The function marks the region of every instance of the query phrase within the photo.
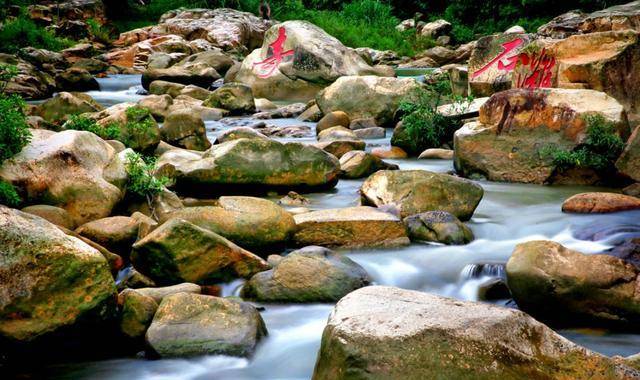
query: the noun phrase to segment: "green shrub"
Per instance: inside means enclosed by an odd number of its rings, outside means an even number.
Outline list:
[[[64,129],[71,130],[87,131],[93,133],[106,140],[120,140],[120,129],[118,125],[113,122],[105,127],[98,125],[96,121],[90,118],[80,115],[72,115],[64,125]]]
[[[14,65],[10,65],[0,64],[0,94],[4,93],[5,88],[11,79],[18,75],[18,68]]]
[[[54,33],[36,24],[26,16],[22,15],[11,20],[7,20],[0,29],[0,51],[12,54],[16,53],[19,49],[30,46],[55,51],[59,51],[74,44],[69,40],[57,37]]]
[[[155,178],[152,173],[155,167],[155,159],[150,158],[146,158],[139,154],[131,152],[126,155],[126,170],[128,177],[127,189],[128,193],[142,199],[146,199],[150,202],[154,196],[162,192],[165,186],[170,181],[165,177]]]
[[[90,35],[92,36],[93,40],[104,44],[109,45],[112,41],[111,34],[108,28],[101,25],[97,20],[91,18],[86,21],[89,28]]]
[[[155,125],[154,120],[149,110],[146,108],[138,106],[131,106],[125,111],[127,119],[127,122],[125,126],[127,137],[126,141],[122,141],[128,146],[136,146],[136,141],[145,138]]]
[[[0,180],[0,204],[10,207],[16,208],[20,205],[22,201],[15,188],[12,184]]]
[[[458,104],[464,104],[464,99],[457,97],[452,97],[448,76],[443,76],[433,83],[427,85],[426,89],[420,89],[400,104],[399,108],[402,124],[401,130],[394,133],[391,143],[406,150],[408,154],[416,155],[429,148],[437,148],[451,142],[454,133],[461,125],[460,121],[454,118],[445,116],[437,112],[437,108],[444,103],[443,99],[449,99]]]
[[[586,118],[587,128],[587,137],[584,142],[571,151],[566,150],[553,146],[548,146],[541,149],[539,154],[544,158],[550,158],[555,166],[562,170],[574,168],[589,168],[605,174],[615,170],[615,162],[622,152],[624,148],[624,142],[616,132],[615,125],[611,122],[607,121],[602,115],[591,115]]]
[[[29,143],[31,136],[24,112],[25,103],[19,96],[13,95],[8,95],[0,94],[0,163],[18,153]]]

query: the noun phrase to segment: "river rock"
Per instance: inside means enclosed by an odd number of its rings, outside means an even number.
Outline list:
[[[317,103],[322,112],[326,114],[335,111],[344,111],[351,119],[366,118],[373,118],[379,126],[392,125],[394,115],[400,103],[415,92],[419,88],[419,84],[412,78],[394,78],[371,76],[343,76],[317,95]]]
[[[324,130],[338,126],[349,128],[350,124],[350,119],[348,115],[344,112],[340,111],[334,111],[325,115],[317,122],[316,129],[316,134],[320,134]]]
[[[48,205],[34,205],[23,208],[21,211],[34,215],[38,216],[48,221],[53,224],[72,230],[76,228],[74,221],[66,210],[62,208]]]
[[[398,165],[386,163],[379,158],[371,154],[364,151],[351,151],[344,154],[340,159],[341,171],[341,177],[349,179],[355,179],[368,177],[379,170],[397,170],[399,169]]]
[[[114,207],[123,197],[123,189],[127,179],[125,168],[125,152],[117,154],[113,148],[103,140],[89,132],[69,130],[57,133],[47,133],[40,139],[36,133],[31,142],[11,160],[5,161],[0,168],[0,179],[11,183],[33,203],[42,203],[64,208],[75,223],[79,225],[90,221],[109,216]]]
[[[347,257],[325,248],[311,246],[292,252],[280,260],[273,269],[254,275],[242,288],[242,297],[262,302],[308,303],[313,302],[335,302],[354,290],[369,285],[370,279],[366,271],[359,265]]]
[[[549,22],[539,27],[538,34],[544,37],[559,38],[565,38],[575,34],[586,34],[598,32],[615,31],[630,29],[640,31],[640,4],[636,1],[623,4],[617,5],[591,13],[586,13],[575,10],[570,11],[553,19]]]
[[[463,245],[472,241],[474,237],[472,231],[457,218],[453,215],[447,212],[441,211],[431,211],[406,217],[403,221],[407,227],[410,240],[442,243],[448,245]]]
[[[357,129],[353,131],[358,139],[381,139],[386,136],[386,132],[385,128],[379,127],[373,127],[370,128]]]
[[[89,91],[99,91],[100,87],[96,79],[85,69],[78,67],[72,67],[58,74],[55,78],[57,89],[65,91],[76,91],[80,92]]]
[[[328,141],[351,140],[359,140],[353,131],[345,127],[340,126],[336,126],[326,129],[325,129],[318,133],[317,137],[319,142]]]
[[[357,248],[362,247],[383,247],[404,245],[409,243],[405,228],[400,219],[393,215],[370,207],[350,207],[349,208],[322,210],[295,215],[294,219],[298,228],[293,239],[296,245],[301,246],[316,245],[328,247]]]
[[[223,86],[217,89],[204,101],[203,105],[208,107],[221,108],[230,111],[232,114],[237,115],[250,114],[256,112],[255,103],[251,88],[248,86],[238,83],[225,83]]]
[[[293,217],[278,205],[271,201],[258,198],[238,196],[228,196],[219,198],[216,206],[210,206],[188,207],[171,213],[168,217],[181,219],[189,222],[218,234],[247,249],[260,250],[276,246],[283,246],[290,238],[296,227]]]
[[[528,34],[514,33],[516,34],[496,34],[483,37],[478,40],[470,56],[468,66],[469,88],[470,94],[475,97],[479,97],[490,96],[495,93],[511,88],[514,67],[522,50],[532,41],[532,35]]]
[[[108,249],[121,255],[128,255],[132,245],[137,240],[140,223],[138,220],[131,217],[121,216],[113,216],[92,221],[84,224],[76,229],[77,233]]]
[[[100,112],[91,114],[92,118],[97,120],[98,125],[104,128],[112,124],[116,124],[120,130],[120,135],[119,139],[126,144],[126,146],[135,150],[147,151],[152,150],[159,144],[161,136],[160,128],[150,111],[133,103],[119,103]]]
[[[522,312],[488,304],[454,300],[432,294],[389,287],[372,286],[363,288],[349,294],[338,303],[330,316],[324,331],[320,350],[313,377],[314,380],[335,380],[355,377],[377,379],[429,379],[436,378],[459,379],[583,378],[628,379],[640,376],[639,372],[618,362],[574,344]]]
[[[200,116],[185,110],[179,111],[171,112],[166,118],[160,130],[161,131],[162,139],[172,145],[191,150],[203,151],[212,146],[206,135],[206,130],[204,122]]]
[[[390,148],[379,147],[372,149],[371,153],[375,156],[384,159],[403,159],[408,157],[408,153],[401,148],[395,146],[391,146]]]
[[[158,303],[153,298],[144,295],[133,289],[126,289],[118,295],[118,302],[121,306],[120,327],[121,332],[126,336],[130,338],[137,339],[143,338],[148,328],[151,324],[158,307]]]
[[[180,293],[163,298],[146,335],[146,340],[153,351],[161,357],[183,357],[204,355],[250,356],[254,351],[258,342],[267,334],[265,324],[256,308],[247,303],[223,298],[185,293]]]
[[[236,81],[246,84],[252,88],[254,96],[267,98],[272,100],[307,101],[315,97],[317,92],[342,76],[375,75],[376,71],[370,66],[352,49],[345,47],[341,42],[318,27],[306,21],[289,21],[272,26],[267,32],[261,49],[257,49],[245,58],[235,78]]]
[[[168,95],[173,98],[178,97],[187,86],[183,84],[171,82],[163,80],[155,80],[150,83],[148,91],[152,95]]]
[[[149,110],[156,121],[161,122],[167,117],[171,106],[173,105],[173,99],[170,95],[166,94],[160,95],[155,95],[151,94],[146,96],[138,102],[138,105]]]
[[[182,293],[201,294],[202,289],[200,285],[195,284],[191,283],[183,283],[175,285],[162,287],[153,287],[139,288],[135,291],[144,296],[152,298],[155,302],[159,304],[162,300],[164,298],[171,295]]]
[[[423,170],[405,170],[393,171],[385,170],[376,172],[365,181],[361,188],[362,199],[363,203],[379,207],[384,206],[393,206],[398,208],[401,216],[405,217],[428,211],[445,211],[450,213],[462,220],[469,220],[482,198],[484,192],[481,186],[471,181],[446,174],[436,173]]]
[[[214,68],[219,73],[224,76],[229,69],[234,65],[234,60],[227,54],[217,48],[213,48],[189,56],[178,63],[177,66],[184,67],[188,69],[200,66],[205,66]]]
[[[249,127],[236,127],[223,132],[218,135],[216,139],[215,144],[219,144],[224,143],[230,141],[241,139],[269,139],[268,137],[254,129]]]
[[[628,140],[625,148],[616,163],[616,167],[620,173],[636,181],[640,181],[640,128],[636,128]]]
[[[92,112],[97,112],[103,110],[103,107],[101,106],[87,94],[79,93],[60,92],[52,98],[47,100],[36,107],[35,114],[42,117],[46,121],[52,123],[61,123],[67,120],[70,115]]]
[[[3,285],[0,294],[0,336],[11,342],[28,342],[44,335],[72,325],[91,314],[91,319],[97,321],[110,316],[114,307],[115,284],[106,261],[100,253],[81,241],[65,234],[56,226],[37,216],[0,206],[0,239],[2,246],[0,253],[0,276]]]
[[[178,66],[174,66],[166,69],[148,69],[143,73],[142,80],[142,85],[145,89],[149,90],[151,82],[159,80],[186,85],[194,85],[205,88],[209,88],[213,82],[221,78],[220,74],[214,69],[210,67],[188,69]]]
[[[420,30],[420,36],[435,39],[441,36],[446,35],[450,33],[452,29],[452,24],[447,21],[443,19],[439,19],[434,21],[426,23]]]
[[[578,326],[582,324],[635,329],[640,318],[640,299],[635,290],[637,285],[638,269],[633,265],[610,255],[587,255],[564,247],[557,243],[549,241],[531,241],[517,245],[506,266],[507,282],[512,294],[520,309],[541,320],[561,325]]]
[[[563,180],[566,183],[585,180],[578,178],[565,178],[557,171],[552,159],[540,153],[542,148],[552,146],[566,150],[572,150],[586,139],[586,116],[596,114],[600,115],[614,124],[619,134],[624,139],[630,132],[623,106],[611,97],[603,93],[590,90],[552,89],[513,89],[493,95],[480,109],[479,121],[467,123],[454,134],[455,166],[457,171],[465,176],[469,176],[479,174],[492,181],[535,183],[539,184]]]
[[[49,74],[30,63],[13,55],[0,53],[0,64],[17,66],[18,71],[18,75],[7,82],[4,93],[9,94],[15,94],[27,99],[45,99],[51,97],[56,90],[56,86],[54,78]]]
[[[158,172],[168,175],[174,179],[178,188],[183,190],[188,189],[192,191],[198,188],[209,193],[225,190],[218,185],[226,185],[255,192],[255,186],[260,185],[264,188],[297,188],[308,189],[324,187],[333,187],[337,181],[340,168],[338,160],[333,156],[317,148],[297,143],[281,143],[273,140],[261,139],[238,139],[213,146],[200,157],[192,154],[187,157],[178,155],[175,151],[165,152],[158,161]]]
[[[572,196],[563,202],[562,207],[562,212],[573,213],[608,213],[640,209],[640,199],[635,197],[621,194],[600,192],[593,192],[591,193],[583,193]]]
[[[18,52],[18,56],[33,65],[48,72],[51,72],[57,69],[62,70],[66,69],[68,65],[62,54],[44,49],[40,49],[32,47],[24,47]]]
[[[205,282],[217,279],[226,279],[240,277],[248,278],[256,273],[269,268],[266,262],[253,254],[237,246],[225,238],[215,233],[180,219],[170,219],[145,237],[134,244],[131,259],[134,267],[150,277],[159,284],[175,284],[181,282]]]
[[[315,146],[331,154],[339,159],[345,154],[352,151],[360,151],[365,149],[366,145],[364,141],[356,139],[352,139],[348,140],[344,139],[338,140],[322,141],[314,145]]]

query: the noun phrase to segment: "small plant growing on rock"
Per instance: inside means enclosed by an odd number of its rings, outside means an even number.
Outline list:
[[[25,103],[18,95],[7,95],[3,92],[6,87],[6,83],[17,74],[16,66],[2,65],[0,69],[0,164],[5,160],[12,157],[21,151],[23,147],[29,143],[31,136],[24,111]]]
[[[100,24],[97,20],[93,18],[89,18],[86,22],[89,28],[89,31],[94,41],[96,41],[108,45],[112,42],[111,35],[108,29]]]
[[[71,130],[87,131],[93,133],[106,140],[114,140],[120,138],[120,130],[117,124],[112,123],[104,127],[102,127],[94,120],[85,116],[77,115],[72,115],[64,125],[64,129]]]
[[[4,181],[0,181],[0,204],[5,205],[9,207],[18,207],[22,201],[15,188],[12,184]]]
[[[611,122],[607,121],[602,115],[591,115],[586,117],[587,129],[587,137],[584,142],[571,151],[559,148],[556,146],[548,146],[541,149],[539,154],[544,158],[550,158],[555,166],[562,170],[574,168],[589,168],[602,173],[606,173],[611,170],[615,170],[615,162],[622,152],[624,148],[624,142],[616,132],[615,125]]]
[[[126,171],[128,175],[127,191],[132,195],[139,198],[147,200],[150,205],[154,196],[160,194],[169,180],[165,177],[158,178],[153,175],[153,171],[155,167],[155,158],[145,157],[137,153],[131,152],[126,155]]]
[[[137,141],[143,140],[152,130],[155,125],[154,120],[150,112],[147,108],[136,106],[128,107],[125,112],[127,119],[125,127],[127,136],[126,141],[122,141],[128,146],[136,146]]]

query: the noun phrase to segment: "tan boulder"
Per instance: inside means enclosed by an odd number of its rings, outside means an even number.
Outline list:
[[[600,192],[594,192],[592,193],[583,193],[572,196],[563,202],[562,207],[562,211],[568,213],[608,213],[640,209],[640,199],[635,197],[621,194]]]

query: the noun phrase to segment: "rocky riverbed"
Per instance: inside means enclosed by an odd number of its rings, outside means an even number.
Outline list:
[[[0,208],[0,369],[12,377],[71,379],[171,379],[512,378],[640,379],[640,338],[639,261],[640,217],[636,92],[628,89],[637,71],[639,2],[573,18],[569,29],[562,15],[533,34],[516,29],[466,45],[451,45],[444,22],[416,25],[405,21],[398,28],[416,28],[442,42],[405,67],[431,66],[417,77],[400,75],[388,53],[349,48],[313,24],[301,21],[273,22],[230,9],[172,11],[162,16],[157,25],[123,33],[113,46],[77,46],[61,54],[33,49],[0,59],[19,68],[5,90],[31,100],[25,109],[32,139],[0,165],[0,180],[16,189],[20,204]],[[414,114],[456,127],[438,143],[424,146],[426,129],[415,135]],[[447,103],[433,112],[421,111],[420,91],[435,95]],[[508,72],[496,54],[514,40],[515,64]],[[475,95],[475,100],[455,98],[456,88]],[[468,61],[468,66],[432,67]],[[78,10],[94,3],[78,1]]]

